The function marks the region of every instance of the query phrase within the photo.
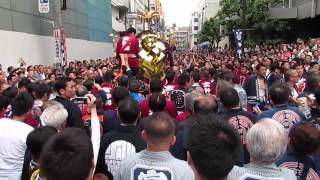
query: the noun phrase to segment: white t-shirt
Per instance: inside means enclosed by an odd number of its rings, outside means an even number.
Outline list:
[[[32,127],[22,122],[21,122],[6,118],[2,118],[0,121],[0,144],[1,142],[0,149],[0,180],[21,180],[21,174],[23,166],[25,152],[26,150],[26,140],[27,136],[33,129]]]

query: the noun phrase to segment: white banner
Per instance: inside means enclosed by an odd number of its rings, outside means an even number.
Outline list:
[[[60,68],[62,65],[62,53],[61,48],[62,50],[61,45],[61,34],[60,29],[56,29],[55,31],[54,29],[54,33],[55,47],[55,62]]]

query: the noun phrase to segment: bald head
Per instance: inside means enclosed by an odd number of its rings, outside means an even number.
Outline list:
[[[202,113],[200,114],[205,114],[213,112],[217,112],[218,107],[216,101],[215,97],[214,97],[210,95],[204,95],[199,97],[198,97],[194,104],[194,112],[195,114]]]

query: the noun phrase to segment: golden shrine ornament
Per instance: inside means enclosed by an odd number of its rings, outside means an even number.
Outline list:
[[[161,38],[159,35],[151,34],[147,34],[142,36],[141,47],[142,45],[142,47],[139,53],[139,56],[141,60],[141,65],[145,73],[145,76],[150,79],[151,77],[155,75],[159,75],[161,79],[165,79],[165,71],[164,73],[165,65],[163,60],[165,56],[166,55],[162,52],[166,49],[164,44],[161,40]]]

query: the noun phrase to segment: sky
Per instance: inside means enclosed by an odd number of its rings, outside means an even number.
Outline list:
[[[197,7],[199,2],[199,0],[161,0],[165,17],[165,20],[166,26],[172,26],[173,22],[177,24],[177,27],[188,26],[190,25],[191,15],[194,11],[197,11]]]

